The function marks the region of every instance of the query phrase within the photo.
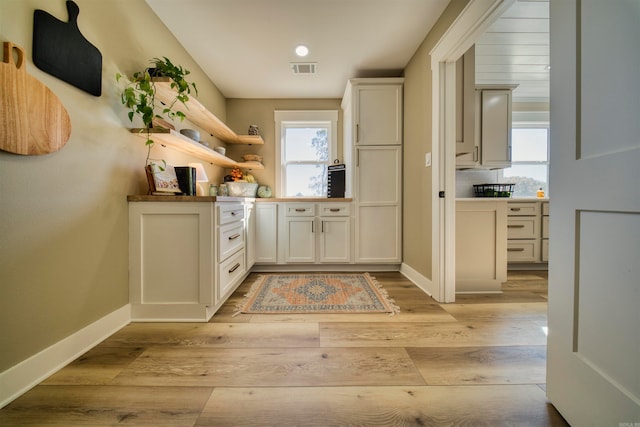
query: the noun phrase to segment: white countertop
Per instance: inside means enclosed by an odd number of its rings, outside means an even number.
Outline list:
[[[497,198],[485,197],[474,197],[466,198],[456,198],[456,202],[473,202],[494,201],[517,202],[547,202],[550,200],[547,198],[511,198],[501,197]]]

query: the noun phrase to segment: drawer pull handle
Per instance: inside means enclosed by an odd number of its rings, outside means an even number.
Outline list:
[[[510,252],[522,252],[526,249],[522,248],[508,248],[507,251]]]
[[[240,267],[240,263],[236,263],[228,272],[229,274],[234,272],[235,271]]]
[[[521,224],[510,224],[506,226],[509,228],[525,228],[525,225]]]
[[[331,212],[340,212],[340,208],[333,208],[329,209],[330,211]]]
[[[517,212],[521,210],[521,208],[510,208],[511,211]]]
[[[236,216],[238,213],[234,211],[233,210],[230,214],[232,215],[230,216]]]
[[[306,212],[306,209],[304,208],[296,208],[295,211],[298,212]]]
[[[233,235],[229,237],[228,236],[228,240],[234,240],[240,237],[241,235],[238,233]]]

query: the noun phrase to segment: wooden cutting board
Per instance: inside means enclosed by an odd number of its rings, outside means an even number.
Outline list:
[[[73,1],[68,0],[66,4],[69,16],[69,22],[64,22],[42,10],[34,10],[33,53],[33,62],[40,69],[95,96],[101,96],[102,70],[102,56],[99,50],[86,39],[81,33],[78,26],[79,7]]]
[[[62,148],[69,139],[71,132],[71,122],[68,114],[64,106],[55,94],[45,85],[27,73],[25,63],[23,49],[8,42],[4,42],[4,62],[0,63],[0,150],[23,155],[39,155],[54,152]]]

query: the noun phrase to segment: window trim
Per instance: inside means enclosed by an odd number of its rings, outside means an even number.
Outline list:
[[[338,110],[274,110],[275,132],[275,193],[276,197],[285,197],[284,186],[283,154],[283,126],[289,123],[303,124],[302,123],[311,125],[315,124],[330,125],[329,163],[331,164],[332,160],[337,155],[338,135],[337,123],[338,121]]]
[[[546,165],[546,174],[547,198],[548,196],[549,181],[550,157],[551,131],[549,122],[543,121],[538,122],[512,122],[512,130],[517,129],[547,129],[547,161],[511,161],[511,166],[525,165],[530,165],[534,166],[539,165]],[[499,180],[504,180],[504,169],[500,169],[500,173]]]

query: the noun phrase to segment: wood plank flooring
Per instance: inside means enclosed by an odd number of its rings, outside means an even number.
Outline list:
[[[401,315],[371,314],[289,315],[232,315],[235,307],[256,277],[252,273],[209,323],[131,323],[0,411],[0,425],[119,425],[234,426],[562,426],[567,425],[545,397],[546,334],[546,272],[510,272],[502,294],[459,295],[456,304],[437,304],[399,273],[377,273],[373,274],[401,308]]]

